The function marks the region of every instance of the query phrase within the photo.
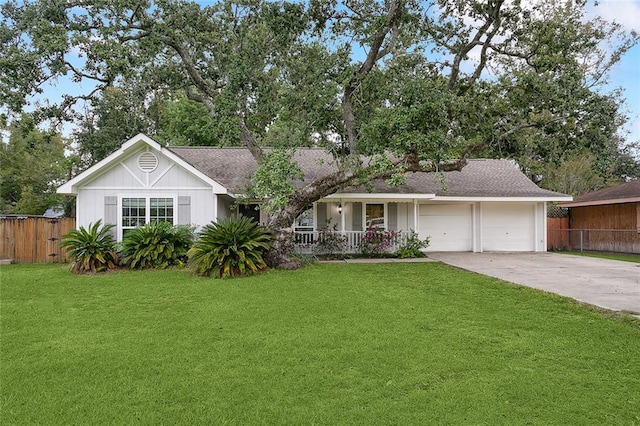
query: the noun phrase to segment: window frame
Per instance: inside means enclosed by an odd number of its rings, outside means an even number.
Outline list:
[[[144,199],[144,207],[145,211],[144,224],[150,223],[151,219],[151,199],[172,199],[172,208],[173,212],[171,224],[172,225],[178,224],[178,205],[177,203],[178,199],[177,195],[159,194],[145,194],[147,195],[131,193],[133,194],[120,195],[118,196],[117,233],[117,241],[122,241],[125,230],[135,229],[138,226],[123,226],[123,199]]]
[[[305,232],[314,232],[316,229],[317,216],[316,215],[316,206],[314,202],[314,205],[310,206],[294,219],[293,227],[294,231]],[[311,226],[298,226],[298,220],[301,216],[309,211],[312,222]]]
[[[387,230],[388,228],[388,202],[365,202],[362,211],[362,220],[364,232],[365,231],[370,228],[367,224],[367,207],[370,205],[382,205],[383,209],[383,224],[375,226],[376,229]]]

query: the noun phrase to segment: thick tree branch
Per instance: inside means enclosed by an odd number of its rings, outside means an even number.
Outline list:
[[[355,155],[357,152],[356,144],[357,140],[356,129],[356,121],[353,106],[353,96],[359,84],[361,78],[372,70],[377,61],[378,61],[391,52],[398,36],[397,29],[395,29],[396,22],[400,14],[401,8],[398,1],[392,0],[390,4],[387,12],[385,25],[377,31],[372,41],[370,50],[362,64],[345,85],[342,102],[343,110],[343,117],[347,139],[348,150],[351,155]],[[383,43],[391,31],[393,33],[385,49],[382,49]]]
[[[386,179],[399,172],[431,172],[460,171],[467,163],[466,157],[456,160],[436,162],[421,162],[416,155],[407,155],[402,158],[395,160],[391,166],[382,171],[375,165],[371,165],[355,170],[339,170],[296,190],[289,203],[279,214],[273,217],[268,225],[272,229],[288,228],[295,219],[312,203],[327,196],[335,193],[344,188],[366,184],[376,179]]]
[[[497,0],[492,6],[491,2],[486,6],[490,8],[489,12],[483,25],[479,28],[474,37],[470,42],[462,46],[455,54],[448,83],[448,89],[452,90],[458,81],[462,60],[468,55],[471,50],[480,45],[483,45],[483,49],[485,53],[485,61],[480,64],[476,69],[474,73],[479,75],[482,71],[486,63],[486,46],[490,44],[491,40],[495,35],[499,27],[500,21],[500,10],[504,0]],[[489,30],[493,25],[493,29],[490,33]],[[486,41],[481,41],[484,36]]]

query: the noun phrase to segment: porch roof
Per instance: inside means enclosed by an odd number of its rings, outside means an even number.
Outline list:
[[[523,174],[512,160],[473,159],[460,171],[437,173],[416,172],[408,174],[406,184],[398,187],[390,186],[382,179],[372,181],[373,191],[369,191],[363,186],[345,188],[340,194],[350,195],[369,193],[373,196],[377,194],[420,194],[441,197],[508,197],[563,198],[567,200],[566,195],[540,188]],[[199,171],[220,183],[234,193],[242,193],[249,182],[250,178],[257,168],[257,164],[250,152],[245,148],[189,147],[169,147],[170,150]],[[323,149],[313,148],[298,149],[293,159],[299,164],[304,173],[304,181],[295,183],[298,187],[321,178],[337,170],[334,160],[330,154]]]

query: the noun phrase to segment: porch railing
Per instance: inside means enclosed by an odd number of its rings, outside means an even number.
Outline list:
[[[360,252],[361,243],[366,231],[294,231],[295,241],[295,249],[297,253],[304,254],[318,254],[319,242],[324,238],[338,237],[342,239],[340,246],[342,252],[347,254]],[[392,240],[387,252],[392,253],[398,250],[404,243],[409,234],[408,232],[396,231],[396,237]]]

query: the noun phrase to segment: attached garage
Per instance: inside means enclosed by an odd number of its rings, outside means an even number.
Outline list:
[[[535,251],[535,204],[531,203],[482,203],[481,212],[482,218],[481,223],[482,247],[482,251]]]
[[[405,184],[391,187],[384,179],[375,179],[365,186],[349,187],[316,201],[315,205],[305,213],[304,226],[297,226],[302,239],[311,240],[329,225],[348,239],[349,250],[357,250],[368,225],[405,234],[415,230],[421,238],[430,237],[429,251],[546,251],[546,201],[570,201],[571,197],[540,188],[523,174],[514,162],[506,160],[471,159],[461,170],[438,173],[417,172],[407,174]],[[198,227],[238,213],[230,208],[238,196],[243,194],[258,166],[251,152],[245,148],[190,147],[164,147],[144,135],[138,135],[123,144],[120,149],[58,188],[59,193],[77,195],[78,226],[85,226],[98,220],[116,225],[118,239],[135,224],[161,220],[177,224],[190,224]],[[293,158],[302,168],[306,180],[290,182],[300,188],[323,176],[329,176],[337,171],[333,156],[325,150],[300,148]],[[163,203],[163,214],[159,220],[150,208]]]
[[[419,214],[419,234],[421,238],[430,237],[430,242],[429,251],[472,251],[473,246],[472,205],[468,204],[426,204],[420,205]]]

